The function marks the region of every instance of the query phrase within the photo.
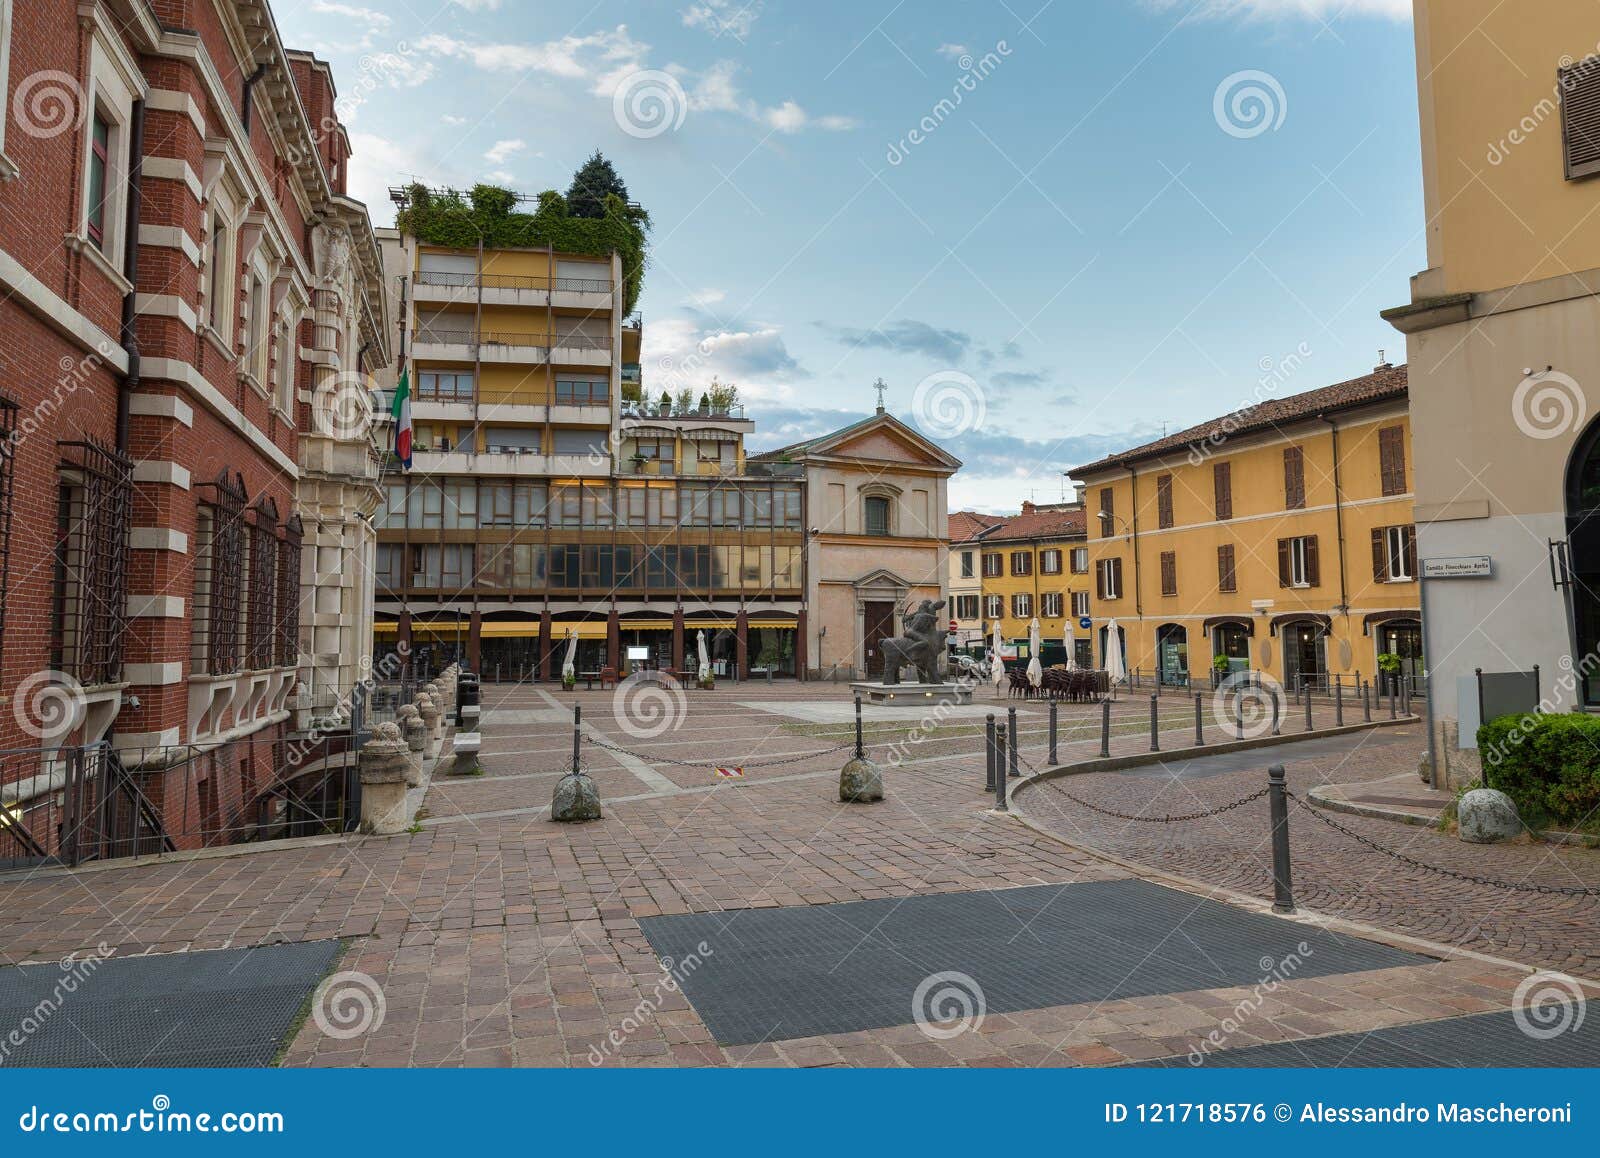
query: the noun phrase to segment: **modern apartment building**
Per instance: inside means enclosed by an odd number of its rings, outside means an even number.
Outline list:
[[[747,462],[743,441],[755,426],[738,405],[621,401],[625,380],[639,381],[639,328],[625,320],[626,277],[621,253],[518,247],[455,250],[389,229],[381,239],[404,335],[415,422],[413,470],[391,463],[378,525],[377,582],[379,645],[404,640],[429,667],[457,654],[489,678],[559,678],[568,638],[576,638],[579,672],[652,667],[680,672],[695,662],[697,633],[704,630],[717,675],[748,675],[757,668],[791,676],[803,668],[803,496],[799,470]]]
[[[948,521],[950,546],[949,557],[948,591],[950,602],[950,621],[954,626],[957,647],[964,649],[983,647],[985,640],[982,606],[982,581],[980,573],[980,545],[983,537],[1004,521],[1001,517],[967,511],[951,512]]]
[[[0,766],[0,802],[15,820],[6,837],[34,856],[124,829],[127,801],[143,799],[136,823],[153,848],[213,841],[286,804],[285,779],[306,772],[281,759],[297,684],[334,711],[370,651],[363,601],[371,538],[360,517],[376,509],[378,463],[368,428],[340,419],[343,400],[364,398],[363,371],[386,361],[388,329],[367,211],[345,192],[350,151],[326,65],[282,46],[268,7],[257,0],[97,0],[57,5],[0,2],[0,416],[8,436],[0,450],[0,695],[0,747],[56,753]],[[72,794],[105,829],[73,832],[60,802]],[[86,752],[105,739],[123,755],[111,766]]]
[[[1207,676],[1217,656],[1278,679],[1288,688],[1326,683],[1328,675],[1374,679],[1380,654],[1399,655],[1406,674],[1418,674],[1422,655],[1406,369],[1384,364],[1365,377],[1280,399],[1271,399],[1066,473],[1085,488],[1090,606],[1098,665],[1120,638],[1127,666],[1179,686]]]
[[[1592,6],[1582,0],[1555,0],[1512,6],[1488,0],[1416,0],[1415,24],[1428,268],[1411,279],[1410,300],[1383,315],[1407,337],[1416,438],[1416,517],[1429,615],[1429,710],[1436,769],[1458,783],[1476,776],[1477,670],[1517,693],[1489,711],[1600,709],[1600,452],[1600,299],[1600,232],[1593,227],[1600,200],[1600,38]]]
[[[1066,662],[1066,631],[1073,629],[1073,661],[1087,668],[1092,663],[1089,634],[1077,626],[1081,617],[1090,615],[1088,554],[1083,506],[1076,502],[1038,505],[1024,501],[1020,514],[991,529],[982,539],[979,565],[985,638],[991,639],[997,622],[1009,654],[1013,646],[1019,659],[1027,656],[1031,619],[1040,619],[1042,661],[1047,665]]]

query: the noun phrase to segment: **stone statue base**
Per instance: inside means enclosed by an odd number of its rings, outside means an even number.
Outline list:
[[[963,683],[922,683],[904,682],[897,684],[886,684],[879,681],[851,683],[851,688],[869,702],[892,704],[903,707],[930,706],[942,702],[952,704],[970,704],[972,697],[972,685]]]
[[[882,801],[884,797],[881,769],[870,759],[864,756],[851,758],[840,772],[839,797],[841,802],[856,803]]]

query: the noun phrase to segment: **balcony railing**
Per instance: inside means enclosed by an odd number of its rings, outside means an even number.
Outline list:
[[[621,404],[621,414],[623,418],[646,420],[656,418],[691,419],[696,418],[746,420],[746,407],[738,402],[724,407],[709,406],[703,410],[698,405],[685,408],[668,403],[658,403],[624,400]]]
[[[504,275],[420,271],[416,276],[416,284],[461,288],[505,289],[514,290],[537,291],[555,290],[565,292],[612,293],[613,285],[610,279],[556,278]]]
[[[417,331],[416,342],[421,343],[474,346],[502,346],[547,350],[556,349],[609,350],[612,346],[611,336],[607,335],[592,335],[571,333],[554,335],[497,331],[450,330],[433,327],[422,327]]]

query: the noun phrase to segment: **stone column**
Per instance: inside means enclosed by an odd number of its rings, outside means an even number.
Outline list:
[[[736,615],[736,667],[738,679],[746,681],[749,677],[748,636],[748,615],[742,606]]]
[[[552,634],[552,617],[547,605],[541,613],[538,648],[536,653],[538,658],[537,679],[542,682],[548,682],[551,677],[551,655],[554,645]]]
[[[425,730],[426,744],[425,753],[428,758],[433,758],[438,755],[442,734],[441,713],[431,697],[425,691],[417,695],[415,705]]]
[[[613,604],[609,612],[607,622],[607,665],[620,673],[621,669],[620,624],[618,614]]]
[[[672,646],[671,651],[673,672],[684,670],[684,612],[682,606],[678,605],[674,609],[672,624]]]
[[[403,656],[408,657],[414,652],[414,646],[412,626],[412,617],[409,609],[402,609],[398,617],[397,630],[397,647]],[[410,669],[411,661],[407,657],[404,662],[406,669]]]
[[[358,759],[359,776],[362,787],[360,831],[374,835],[389,835],[405,831],[410,820],[407,804],[407,789],[412,765],[395,723],[383,722],[374,727],[373,736],[362,746]]]
[[[802,681],[807,680],[808,660],[807,635],[808,627],[808,620],[807,611],[803,608],[797,612],[796,621],[796,631],[794,653],[795,658],[796,678]]]
[[[469,628],[467,652],[467,663],[470,670],[474,672],[481,672],[481,642],[482,614],[479,608],[474,604],[469,623]]]

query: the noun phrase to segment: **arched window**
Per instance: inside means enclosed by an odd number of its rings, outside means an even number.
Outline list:
[[[865,534],[876,536],[889,536],[891,532],[891,509],[890,500],[883,496],[870,495],[864,498],[864,520]]]

